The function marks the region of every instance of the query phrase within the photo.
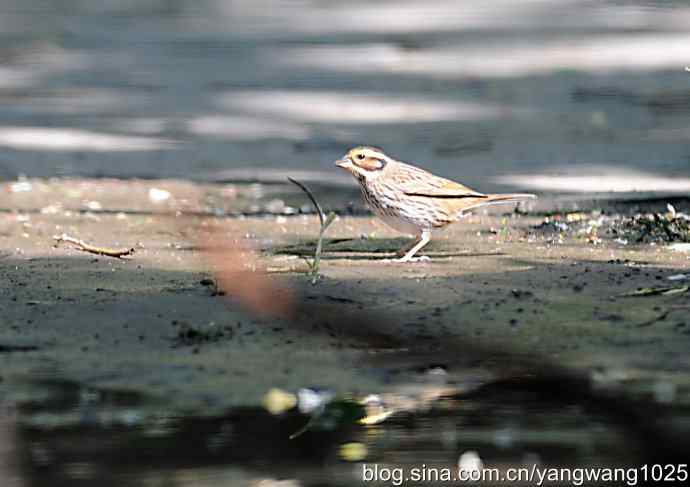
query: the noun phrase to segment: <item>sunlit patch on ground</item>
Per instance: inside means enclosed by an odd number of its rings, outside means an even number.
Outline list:
[[[221,30],[228,18],[239,17],[238,27],[243,34],[274,36],[284,35],[365,34],[417,34],[453,30],[491,31],[504,29],[567,28],[581,30],[605,28],[622,31],[653,25],[681,28],[687,27],[690,9],[679,7],[672,13],[664,9],[655,9],[646,5],[618,5],[614,16],[606,3],[581,1],[533,0],[516,3],[508,0],[494,0],[483,2],[459,2],[452,0],[434,0],[421,3],[413,0],[377,3],[353,1],[346,4],[330,3],[327,8],[315,8],[308,2],[253,1],[227,2],[223,0],[208,0],[217,16],[211,24]],[[191,21],[188,28],[201,29],[203,25]],[[203,27],[210,28],[207,22]]]
[[[483,104],[419,95],[412,97],[371,93],[354,94],[348,91],[334,91],[238,90],[220,97],[219,101],[223,106],[233,109],[273,116],[290,120],[336,123],[347,125],[357,123],[409,123],[450,120],[479,120],[496,118],[509,108],[493,104]]]
[[[275,55],[275,61],[286,65],[308,67],[353,73],[401,73],[430,77],[452,78],[464,76],[495,77],[521,77],[545,74],[561,70],[577,70],[597,72],[611,72],[619,70],[681,69],[687,61],[690,35],[674,34],[619,35],[575,40],[555,40],[536,43],[517,39],[509,45],[501,43],[493,45],[450,45],[435,46],[431,49],[406,49],[386,44],[376,44],[361,46],[330,46],[295,48]]]
[[[55,152],[84,150],[100,152],[105,151],[152,151],[172,148],[174,143],[169,140],[147,137],[135,137],[93,132],[89,130],[34,127],[0,127],[0,147],[5,147],[20,150],[51,151]]]

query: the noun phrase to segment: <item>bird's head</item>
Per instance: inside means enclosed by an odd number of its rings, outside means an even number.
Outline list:
[[[384,154],[382,150],[374,147],[361,146],[350,149],[343,158],[335,162],[337,166],[342,168],[349,172],[359,180],[367,180],[378,177],[388,165],[394,161]]]

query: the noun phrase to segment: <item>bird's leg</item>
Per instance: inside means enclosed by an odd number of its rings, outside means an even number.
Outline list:
[[[428,244],[431,238],[431,232],[427,230],[423,230],[417,238],[415,242],[410,245],[406,246],[401,249],[401,252],[406,252],[403,256],[398,259],[395,259],[395,262],[410,262],[422,260],[422,257],[415,258],[414,255],[421,249]]]
[[[411,241],[406,244],[396,252],[396,257],[401,258],[403,257],[413,248],[421,241],[421,234],[417,236]]]

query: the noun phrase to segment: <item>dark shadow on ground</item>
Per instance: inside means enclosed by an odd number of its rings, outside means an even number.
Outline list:
[[[399,250],[412,242],[413,238],[383,238],[369,237],[365,239],[323,239],[323,247],[322,260],[368,260],[373,261],[391,259]],[[501,252],[445,252],[433,249],[438,246],[432,241],[420,251],[418,255],[426,255],[432,258],[470,257],[491,256],[505,255]],[[270,248],[269,252],[275,254],[296,255],[302,257],[313,257],[316,246],[315,242],[306,240],[302,243]]]
[[[42,377],[47,379],[32,390],[51,394],[51,379],[71,398],[65,402],[35,399],[25,407],[27,426],[19,426],[28,476],[40,485],[61,476],[88,484],[94,472],[116,472],[133,468],[146,475],[184,466],[195,469],[217,466],[248,468],[259,475],[275,475],[294,461],[305,468],[301,473],[307,480],[326,461],[340,476],[344,465],[335,460],[341,440],[367,441],[374,452],[399,455],[403,465],[407,450],[443,462],[467,449],[481,449],[484,456],[518,462],[517,453],[535,452],[546,460],[564,459],[602,460],[618,441],[630,446],[623,462],[670,461],[685,450],[673,430],[689,414],[683,403],[659,404],[648,388],[608,388],[591,382],[590,373],[605,374],[612,364],[598,359],[620,359],[620,366],[642,369],[664,381],[664,372],[687,372],[685,313],[671,307],[688,302],[688,297],[616,298],[620,291],[654,283],[670,270],[646,266],[635,272],[624,262],[581,261],[552,264],[506,259],[503,271],[478,274],[444,273],[420,286],[414,279],[387,278],[384,270],[374,279],[327,279],[310,287],[301,275],[287,279],[296,292],[297,318],[293,320],[250,319],[199,283],[202,273],[136,267],[136,263],[88,258],[3,259],[0,274],[9,285],[3,288],[1,339],[5,397],[20,397],[23,385]],[[469,386],[468,394],[442,400],[426,412],[405,414],[378,427],[394,433],[385,446],[366,437],[366,430],[347,422],[327,433],[308,433],[297,441],[286,440],[306,418],[298,416],[271,417],[260,409],[237,409],[207,418],[185,409],[187,404],[221,405],[223,395],[244,394],[238,387],[270,374],[278,348],[298,350],[307,344],[336,352],[349,349],[367,352],[351,371],[353,390],[368,374],[403,383],[417,371],[440,366],[453,377],[458,371],[489,370],[492,375]],[[171,431],[151,417],[138,426],[106,427],[94,408],[137,418],[138,394],[173,418]],[[183,322],[200,327],[212,320],[221,332],[180,346],[178,333]],[[594,356],[582,370],[564,366],[558,356],[579,351]],[[294,362],[286,375],[273,376],[271,385],[291,388],[290,375],[319,364]],[[450,441],[440,458],[425,446],[424,439],[450,433]],[[555,429],[561,432],[549,439],[526,444],[527,431],[542,436]],[[252,368],[246,368],[244,350],[253,343],[258,348]],[[136,399],[123,414],[117,398]],[[60,426],[65,408],[77,414],[67,414],[69,426]],[[655,316],[659,319],[640,329],[636,324]],[[15,346],[36,346],[36,350],[11,349]],[[608,433],[595,433],[602,423]],[[572,441],[575,430],[585,436]],[[225,424],[230,438],[221,437]],[[507,434],[506,444],[495,435]],[[330,374],[327,363],[320,373]]]

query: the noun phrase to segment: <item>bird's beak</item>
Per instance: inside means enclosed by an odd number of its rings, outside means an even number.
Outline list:
[[[352,161],[349,157],[345,157],[335,162],[335,165],[344,169],[349,169],[352,165]]]

